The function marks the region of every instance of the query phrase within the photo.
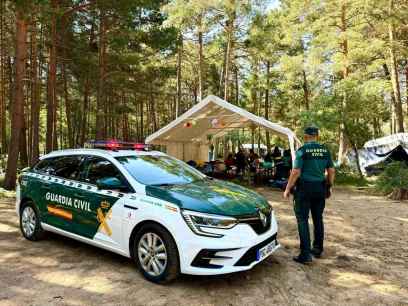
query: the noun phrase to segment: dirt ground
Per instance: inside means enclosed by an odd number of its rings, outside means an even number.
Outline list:
[[[35,243],[23,239],[19,231],[17,218],[14,212],[13,199],[0,199],[0,305],[199,305],[408,305],[408,203],[395,202],[361,192],[344,189],[337,191],[326,207],[326,252],[323,258],[315,261],[309,266],[303,266],[293,263],[291,257],[297,253],[298,244],[296,226],[291,204],[282,200],[280,193],[263,189],[257,189],[269,199],[277,214],[280,229],[278,238],[283,248],[251,271],[219,277],[205,277],[185,276],[166,286],[156,285],[145,281],[128,259],[60,236],[50,235],[46,240]]]

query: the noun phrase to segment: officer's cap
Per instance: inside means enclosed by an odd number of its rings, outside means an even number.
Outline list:
[[[305,135],[314,136],[318,136],[319,132],[318,128],[315,126],[309,126],[304,129],[304,133]]]

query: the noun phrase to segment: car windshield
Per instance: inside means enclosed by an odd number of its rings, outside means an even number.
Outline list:
[[[169,156],[147,155],[141,155],[137,156],[129,156],[115,157],[125,168],[131,175],[134,178],[139,182],[145,185],[155,185],[159,186],[168,185],[174,185],[187,184],[195,181],[204,179],[206,177],[202,173],[183,162]]]

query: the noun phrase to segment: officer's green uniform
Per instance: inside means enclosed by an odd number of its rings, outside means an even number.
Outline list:
[[[308,142],[296,152],[296,158],[294,164],[294,169],[301,169],[301,175],[296,184],[296,190],[294,196],[294,208],[297,220],[300,241],[301,257],[307,259],[311,257],[310,237],[308,219],[309,215],[309,211],[311,211],[314,227],[314,237],[313,248],[315,252],[320,253],[323,251],[324,230],[323,219],[323,213],[325,206],[326,183],[325,174],[325,170],[329,168],[333,168],[333,162],[330,153],[326,147],[316,142]],[[304,133],[311,135],[317,135],[318,131],[315,127],[311,132],[308,127]]]

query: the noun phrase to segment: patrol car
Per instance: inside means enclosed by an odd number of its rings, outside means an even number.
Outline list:
[[[247,270],[265,259],[279,247],[277,240],[277,224],[273,210],[264,197],[241,186],[211,178],[186,164],[161,152],[130,149],[118,142],[100,143],[101,148],[63,150],[44,155],[36,165],[22,173],[19,178],[16,209],[20,219],[21,232],[26,239],[33,241],[40,240],[46,231],[54,232],[119,254],[133,259],[137,267],[148,280],[159,283],[170,281],[182,273],[196,275],[216,275]]]

